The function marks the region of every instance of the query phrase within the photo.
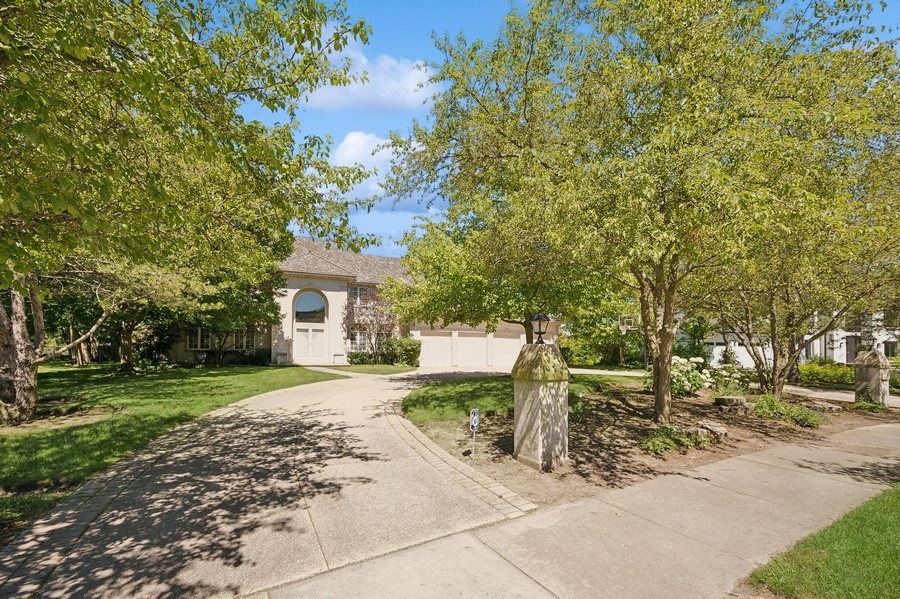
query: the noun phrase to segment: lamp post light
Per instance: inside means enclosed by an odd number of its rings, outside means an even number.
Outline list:
[[[547,326],[551,318],[540,312],[538,312],[532,316],[530,320],[534,330],[537,335],[537,339],[533,344],[542,345],[545,343],[542,337],[547,331]]]

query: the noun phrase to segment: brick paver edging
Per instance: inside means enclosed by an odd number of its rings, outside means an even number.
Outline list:
[[[446,476],[496,509],[508,519],[517,518],[539,507],[454,457],[436,444],[407,419],[402,416],[400,408],[404,393],[385,405],[385,414],[394,431],[420,456]]]

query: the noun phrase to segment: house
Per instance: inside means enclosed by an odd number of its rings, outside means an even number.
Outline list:
[[[238,333],[244,348],[270,349],[270,363],[275,364],[334,365],[346,364],[348,351],[367,351],[365,339],[358,333],[347,335],[342,326],[344,308],[347,302],[357,301],[392,277],[404,280],[408,279],[405,269],[398,258],[359,254],[329,246],[323,242],[305,238],[295,238],[293,253],[281,265],[287,286],[276,300],[280,306],[281,322],[269,328]],[[477,327],[459,324],[451,324],[443,328],[417,323],[408,327],[408,334],[421,341],[420,366],[430,368],[511,369],[525,340],[524,329],[518,325],[499,323],[495,331],[488,332],[484,325]],[[209,349],[209,336],[204,337],[202,328],[189,332],[187,340],[171,353],[177,361],[196,361],[192,355]],[[555,325],[544,338],[550,342],[556,337]]]

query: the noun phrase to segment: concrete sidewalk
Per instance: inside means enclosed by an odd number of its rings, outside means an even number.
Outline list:
[[[800,539],[834,521],[855,506],[900,480],[900,425],[892,423],[845,432],[815,444],[782,446],[710,464],[681,475],[665,476],[579,502],[537,512],[512,521],[482,527],[261,593],[258,598],[360,597],[409,598],[461,596],[466,597],[666,598],[719,599],[729,596],[737,581]]]

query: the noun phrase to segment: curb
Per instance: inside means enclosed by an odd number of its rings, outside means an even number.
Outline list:
[[[385,406],[384,413],[393,429],[417,454],[443,474],[497,510],[508,520],[524,516],[527,512],[536,510],[538,506],[454,457],[436,444],[400,413],[401,402],[405,392]]]

